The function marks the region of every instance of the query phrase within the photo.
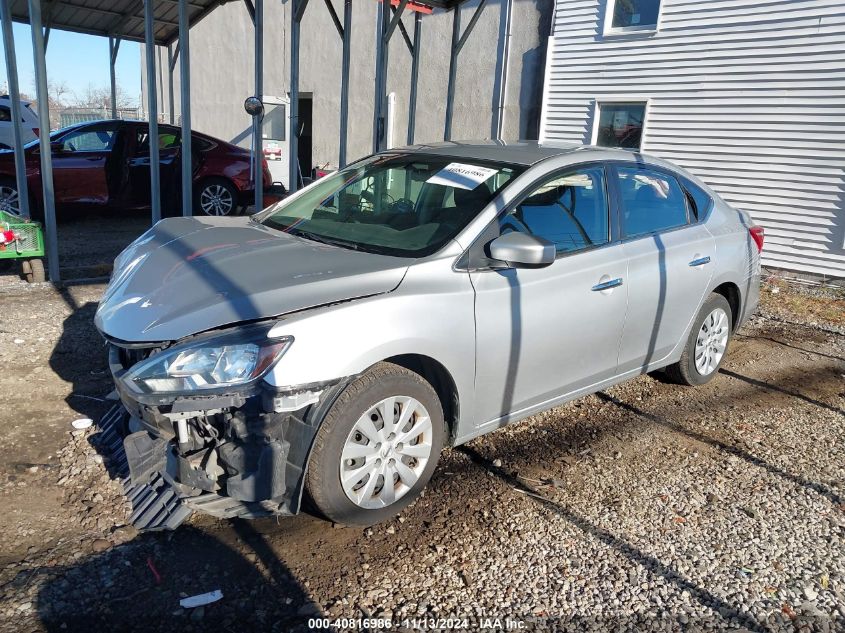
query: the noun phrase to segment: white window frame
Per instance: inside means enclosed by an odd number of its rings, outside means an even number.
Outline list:
[[[633,34],[648,35],[656,33],[660,28],[660,24],[662,19],[664,0],[659,0],[658,14],[656,24],[639,26],[641,25],[614,28],[612,25],[617,0],[605,0],[605,10],[603,36],[610,36],[629,35]]]
[[[593,100],[593,121],[590,144],[597,147],[597,140],[600,122],[601,109],[602,105],[643,104],[644,108],[642,131],[640,145],[639,149],[630,151],[638,151],[642,152],[645,144],[648,120],[649,120],[651,99],[648,97],[640,95],[632,95],[628,96],[598,97]]]

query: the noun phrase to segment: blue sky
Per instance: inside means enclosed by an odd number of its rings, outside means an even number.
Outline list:
[[[109,88],[108,38],[54,30],[50,34],[47,52],[47,74],[50,81],[61,82],[73,93],[83,95],[90,84],[97,88]],[[116,64],[116,77],[125,94],[137,104],[140,100],[141,79],[140,74],[140,47],[137,43],[125,41],[121,43]],[[34,73],[30,26],[15,23],[14,33],[20,91],[34,96]],[[0,69],[0,88],[7,82],[5,55],[0,47],[0,57],[3,63]]]

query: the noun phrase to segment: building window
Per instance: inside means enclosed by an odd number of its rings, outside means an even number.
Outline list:
[[[618,147],[630,149],[640,149],[645,122],[646,102],[635,102],[633,103],[598,103],[598,108],[596,129],[594,143],[599,146],[608,147]]]
[[[611,5],[611,13],[609,17],[610,31],[648,30],[652,31],[657,29],[660,6],[660,0],[607,0]]]

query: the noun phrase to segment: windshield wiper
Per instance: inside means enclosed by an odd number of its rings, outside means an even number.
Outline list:
[[[340,239],[332,238],[310,232],[300,229],[293,229],[288,231],[291,234],[309,240],[352,250],[360,250],[360,246],[356,243]]]

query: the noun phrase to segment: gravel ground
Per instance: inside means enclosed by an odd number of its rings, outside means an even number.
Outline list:
[[[845,299],[839,291],[799,291],[773,284],[764,293],[761,312],[734,338],[723,373],[703,388],[684,389],[647,376],[545,413],[446,453],[425,495],[391,522],[368,529],[338,528],[307,515],[276,521],[221,521],[197,515],[175,532],[137,535],[125,525],[125,506],[92,444],[92,432],[69,433],[69,421],[84,415],[96,417],[106,405],[94,399],[109,391],[103,356],[89,321],[102,286],[73,287],[57,293],[50,286],[0,285],[4,338],[23,341],[0,347],[0,360],[7,369],[0,377],[0,490],[4,510],[0,519],[0,631],[184,630],[267,631],[309,630],[308,617],[390,618],[394,629],[505,629],[514,622],[532,630],[678,630],[845,631]],[[223,600],[199,609],[181,610],[179,598],[221,588]]]

